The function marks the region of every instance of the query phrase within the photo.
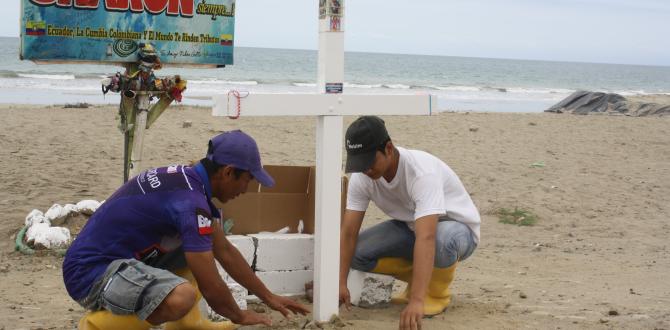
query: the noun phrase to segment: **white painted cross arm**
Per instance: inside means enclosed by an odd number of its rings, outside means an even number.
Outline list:
[[[428,94],[420,95],[370,95],[348,94],[249,94],[239,99],[239,107],[237,96],[224,94],[214,96],[213,116],[227,116],[231,117],[242,116],[334,116],[357,115],[431,115],[436,108],[437,97]]]

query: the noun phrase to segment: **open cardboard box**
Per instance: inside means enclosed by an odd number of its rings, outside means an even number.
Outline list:
[[[308,166],[289,166],[267,165],[263,167],[275,180],[275,186],[271,188],[261,186],[256,180],[252,180],[249,184],[247,192],[224,204],[216,202],[216,206],[223,210],[222,215],[223,219],[233,219],[232,234],[244,235],[267,231],[274,232],[288,225],[290,233],[296,233],[299,221],[303,219],[304,225],[303,233],[314,234],[315,204],[315,182],[316,168]],[[346,207],[347,177],[343,175],[342,180],[341,212],[340,220]]]

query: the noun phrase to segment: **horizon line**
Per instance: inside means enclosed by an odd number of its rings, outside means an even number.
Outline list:
[[[464,58],[469,58],[493,60],[525,61],[538,62],[569,63],[585,64],[608,65],[642,66],[647,67],[657,67],[670,68],[670,63],[666,64],[651,64],[629,63],[597,62],[570,60],[542,59],[530,58],[517,58],[499,57],[477,56],[450,55],[438,54],[416,53],[393,53],[378,51],[352,50],[345,50],[345,53],[381,54],[386,55],[403,55],[420,56],[441,57]],[[237,45],[234,47],[266,49],[287,50],[310,51],[318,51],[318,49],[298,48],[282,48],[258,46],[243,46]],[[0,38],[9,38],[20,39],[20,36],[14,36],[0,35]]]

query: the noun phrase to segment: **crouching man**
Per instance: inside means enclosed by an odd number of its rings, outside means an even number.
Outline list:
[[[423,151],[405,149],[394,145],[389,136],[383,120],[374,116],[362,116],[352,123],[347,130],[345,146],[347,151],[346,172],[352,173],[349,183],[346,209],[342,223],[340,249],[341,253],[339,303],[350,305],[350,294],[346,284],[350,267],[357,270],[390,275],[408,283],[407,289],[399,296],[393,298],[392,302],[407,304],[400,317],[400,329],[420,329],[422,317],[442,313],[451,301],[449,286],[453,279],[457,264],[470,256],[479,242],[480,218],[478,211],[457,175],[441,160]],[[370,201],[374,202],[390,219],[358,233]]]
[[[225,237],[218,210],[212,203],[213,197],[224,203],[247,191],[249,181],[255,179],[265,186],[272,186],[275,182],[262,167],[257,145],[251,137],[239,130],[220,134],[210,140],[206,157],[192,167],[172,166],[148,170],[126,182],[94,213],[68,250],[63,263],[63,275],[66,288],[71,297],[90,312],[79,321],[79,329],[148,329],[153,325],[166,324],[165,329],[230,329],[236,326],[229,322],[212,322],[202,318],[197,302],[203,296],[213,310],[237,324],[247,325],[260,324],[270,325],[270,319],[252,311],[240,310],[228,288],[218,273],[214,260],[218,261],[233,279],[263,300],[269,306],[287,316],[291,313],[307,314],[308,310],[297,302],[272,294],[255,275],[240,253]]]

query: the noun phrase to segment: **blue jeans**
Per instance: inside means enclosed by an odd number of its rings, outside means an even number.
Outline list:
[[[398,257],[413,260],[415,233],[409,229],[406,223],[398,220],[389,220],[369,228],[360,233],[351,266],[352,269],[368,272],[375,268],[378,259],[386,257]],[[435,258],[434,267],[441,268],[449,267],[458,261],[463,261],[471,255],[477,246],[473,233],[465,224],[445,218],[440,218],[437,226],[435,240]]]

